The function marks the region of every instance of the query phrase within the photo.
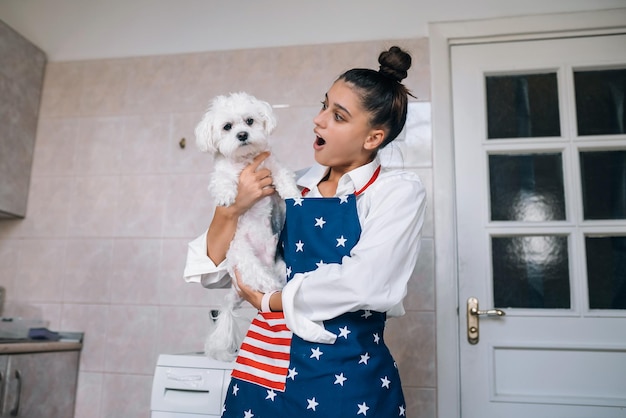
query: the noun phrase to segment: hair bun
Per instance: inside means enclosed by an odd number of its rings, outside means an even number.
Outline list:
[[[411,56],[397,46],[393,46],[387,51],[383,51],[379,56],[378,61],[380,65],[379,70],[380,73],[398,82],[400,82],[407,77],[407,72],[411,66]]]

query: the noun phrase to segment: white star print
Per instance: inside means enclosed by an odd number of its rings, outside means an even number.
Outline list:
[[[290,266],[286,268],[286,275],[287,277],[291,275],[291,272],[292,270]]]
[[[365,353],[365,354],[360,356],[361,358],[359,362],[359,364],[363,363],[363,364],[367,365],[367,363],[370,358],[369,353]]]
[[[323,227],[326,222],[323,218],[324,217],[319,217],[321,218],[315,218],[316,222],[315,224],[316,228],[318,225],[322,230],[323,228]]]
[[[345,327],[341,328],[339,328],[340,332],[339,337],[343,337],[346,339],[348,338],[348,334],[351,333],[351,332],[346,325]]]
[[[327,263],[322,262],[324,261],[322,260],[321,259],[319,263],[316,263],[316,265],[318,268],[326,264]]]
[[[382,383],[382,386],[380,387],[386,387],[388,389],[391,387],[389,386],[391,382],[390,379],[389,381],[386,375],[385,377],[380,379]]]
[[[233,395],[236,396],[237,396],[238,390],[239,392],[239,388],[236,383],[233,387]]]
[[[362,317],[366,319],[370,317],[371,315],[372,317],[372,314],[370,310],[365,310],[362,316]]]
[[[295,376],[299,373],[296,370],[295,366],[293,369],[289,369],[288,378],[292,378],[290,379],[295,380]]]
[[[296,252],[303,252],[303,247],[304,243],[300,240],[296,243]]]
[[[298,197],[294,198],[294,206],[302,206],[303,198],[301,197]]]
[[[402,404],[399,408],[400,409],[399,416],[405,416],[405,408]]]
[[[312,353],[310,357],[311,358],[316,358],[318,361],[320,358],[320,357],[323,353],[318,346],[317,348],[313,349],[311,349]]]
[[[344,195],[339,197],[340,199],[340,204],[347,203],[349,195]]]
[[[357,415],[363,414],[365,417],[367,414],[367,410],[370,409],[366,404],[365,402],[362,404],[358,404],[358,408],[359,408]]]
[[[267,397],[264,399],[271,399],[273,402],[277,394],[276,393],[273,389],[269,389],[268,391],[267,389]]]
[[[379,344],[380,339],[380,335],[379,337],[378,333],[374,333],[373,336],[374,338],[374,342],[377,344]]]
[[[244,418],[250,418],[254,417],[254,415],[251,410],[247,410],[249,411],[244,411]]]
[[[344,377],[343,373],[339,374],[341,375],[335,375],[336,380],[335,380],[334,384],[340,384],[342,387],[343,385],[343,383],[348,379]]]
[[[320,404],[317,402],[316,401],[314,396],[312,399],[307,399],[308,404],[307,409],[311,409],[314,411],[316,411],[316,406]]]
[[[337,240],[337,244],[336,247],[343,246],[341,247],[345,247],[346,237],[345,239],[343,235],[341,237],[336,239]]]

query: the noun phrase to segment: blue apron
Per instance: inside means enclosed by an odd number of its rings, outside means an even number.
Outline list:
[[[269,366],[257,363],[259,358],[240,353],[231,381],[228,390],[222,417],[237,418],[293,418],[316,416],[321,418],[370,417],[383,418],[405,416],[405,404],[397,367],[383,339],[386,313],[362,310],[345,314],[324,322],[325,329],[339,336],[334,344],[312,343],[292,334],[280,320],[281,312],[260,313],[251,327],[253,336],[264,341],[253,350],[256,354],[264,347],[272,356],[275,352],[281,364]],[[286,220],[281,239],[289,280],[296,274],[314,270],[322,263],[341,263],[359,240],[361,229],[357,213],[356,198],[367,186],[357,193],[341,197],[288,199]],[[267,349],[271,336],[278,336],[273,340],[281,349]],[[255,378],[249,370],[255,363],[262,369]],[[363,285],[366,286],[374,272],[364,272]],[[282,374],[283,378],[277,386],[275,377]],[[244,345],[252,345],[247,334]],[[377,171],[368,185],[376,179]]]

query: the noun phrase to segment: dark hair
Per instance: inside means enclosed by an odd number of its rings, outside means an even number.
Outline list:
[[[394,45],[387,51],[383,51],[379,56],[378,61],[380,65],[378,72],[371,69],[355,68],[347,71],[337,78],[355,86],[356,93],[360,96],[363,107],[371,114],[370,123],[372,127],[380,127],[386,132],[386,136],[380,148],[385,146],[396,138],[402,130],[406,121],[408,97],[411,93],[401,82],[407,75],[407,71],[411,65],[411,55]]]

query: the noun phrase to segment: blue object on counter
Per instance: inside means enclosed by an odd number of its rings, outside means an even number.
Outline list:
[[[57,341],[61,339],[60,334],[56,332],[48,330],[47,328],[30,328],[28,332],[28,338],[35,340],[42,340]]]

